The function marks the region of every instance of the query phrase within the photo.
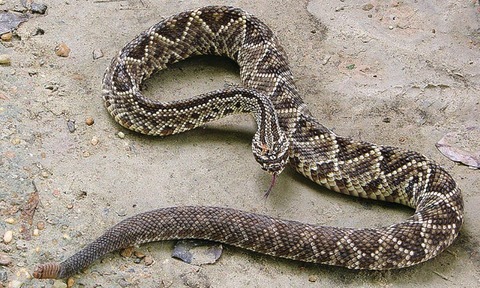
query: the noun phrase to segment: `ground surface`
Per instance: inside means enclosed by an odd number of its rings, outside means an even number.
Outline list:
[[[413,211],[394,205],[360,200],[331,193],[309,182],[289,169],[283,173],[272,195],[264,202],[262,197],[270,179],[255,162],[249,147],[255,126],[250,116],[231,117],[195,131],[163,139],[146,137],[124,130],[111,120],[102,104],[100,82],[105,69],[116,52],[139,32],[167,16],[188,9],[221,1],[51,1],[46,15],[34,17],[20,27],[13,41],[0,46],[0,54],[10,54],[12,66],[0,66],[0,217],[0,232],[13,231],[13,241],[0,247],[13,260],[9,266],[0,266],[3,286],[23,284],[27,287],[49,287],[55,282],[30,280],[29,274],[37,263],[63,259],[99,235],[109,226],[136,213],[160,207],[183,205],[212,205],[229,207],[317,224],[356,227],[388,225],[406,218]],[[479,171],[452,162],[439,153],[434,145],[444,134],[479,125],[480,63],[480,16],[477,5],[471,1],[443,1],[439,4],[425,4],[421,1],[262,1],[222,1],[240,7],[262,18],[277,34],[286,49],[299,90],[315,115],[338,134],[351,136],[357,139],[416,150],[434,159],[450,171],[463,190],[466,214],[464,227],[457,241],[440,256],[421,265],[397,271],[363,272],[277,259],[228,247],[217,264],[197,267],[170,258],[172,242],[144,245],[137,249],[156,260],[150,267],[113,253],[75,277],[75,285],[89,287],[336,287],[410,286],[435,287],[478,287],[480,283],[480,214]],[[219,88],[239,81],[236,66],[222,59],[202,58],[181,63],[147,83],[147,94],[172,99],[173,93],[186,97]],[[33,217],[33,228],[44,221],[45,228],[29,239],[31,229],[27,220],[22,221],[21,211],[36,188],[39,196],[39,205]],[[67,58],[57,57],[52,49],[63,41],[73,50]],[[2,0],[0,9],[8,9],[20,4],[11,0]],[[72,134],[67,127],[67,120],[76,121],[76,129]],[[101,49],[105,57],[94,60],[91,53]],[[84,124],[87,117],[93,117],[95,122],[91,127]],[[45,31],[44,35],[33,36],[39,27]],[[116,135],[120,131],[126,134],[123,140]]]

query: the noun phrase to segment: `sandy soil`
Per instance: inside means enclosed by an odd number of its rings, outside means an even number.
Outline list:
[[[183,205],[216,205],[263,213],[283,218],[334,226],[369,227],[391,224],[407,217],[413,211],[399,206],[345,197],[318,187],[289,169],[283,173],[271,197],[265,202],[261,197],[271,178],[259,168],[251,154],[250,145],[255,126],[250,116],[231,117],[195,131],[162,139],[142,136],[125,130],[112,121],[102,105],[100,83],[104,70],[117,51],[138,33],[164,17],[188,9],[221,1],[60,1],[50,0],[46,16],[35,16],[19,28],[12,42],[0,44],[0,54],[9,54],[12,60],[11,66],[0,66],[0,217],[0,234],[13,230],[13,242],[0,244],[0,252],[11,258],[12,264],[0,267],[0,286],[25,287],[62,287],[61,282],[30,280],[29,275],[36,263],[62,259],[89,242],[113,224],[136,213],[160,207]],[[173,241],[141,246],[138,250],[156,260],[152,266],[113,253],[74,278],[76,287],[335,287],[339,286],[372,287],[377,286],[480,287],[480,216],[479,171],[456,164],[441,155],[433,145],[446,133],[480,125],[479,117],[480,69],[480,31],[478,5],[469,0],[428,4],[421,1],[262,1],[222,1],[249,10],[265,21],[277,34],[287,51],[299,89],[314,114],[337,133],[368,141],[416,150],[434,159],[449,170],[463,189],[466,213],[465,224],[457,241],[437,258],[412,268],[386,272],[350,271],[346,269],[281,260],[227,246],[217,264],[197,267],[170,258]],[[228,61],[216,58],[199,58],[179,64],[148,82],[147,95],[172,99],[174,94],[185,97],[239,82],[237,67]],[[39,202],[31,227],[22,212],[34,191],[38,191]],[[62,41],[72,49],[68,58],[57,57],[53,50]],[[12,0],[1,0],[0,10],[20,5]],[[36,236],[28,237],[39,223],[46,225]],[[94,60],[91,53],[102,49],[104,57]],[[72,134],[66,125],[69,120],[75,121],[76,129]],[[93,116],[95,123],[89,127],[84,121]],[[33,36],[40,27],[45,34]],[[120,131],[126,134],[123,140],[116,135]],[[373,4],[370,10],[364,4]]]

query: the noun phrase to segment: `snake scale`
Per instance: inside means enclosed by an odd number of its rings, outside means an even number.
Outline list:
[[[418,153],[397,148],[356,141],[338,136],[319,123],[311,114],[297,92],[285,53],[270,29],[256,17],[238,8],[218,6],[210,6],[174,15],[149,28],[125,46],[112,61],[103,78],[103,95],[107,109],[117,122],[127,128],[144,134],[164,136],[190,130],[207,122],[235,113],[254,113],[258,128],[252,142],[253,152],[257,161],[275,178],[288,163],[300,173],[315,182],[334,191],[359,197],[399,203],[414,208],[416,212],[403,222],[380,228],[342,228],[311,225],[227,208],[194,206],[165,208],[147,212],[123,220],[77,253],[60,263],[49,263],[38,265],[34,272],[35,278],[66,278],[85,268],[101,256],[115,250],[143,243],[162,240],[195,238],[216,241],[270,255],[295,260],[361,269],[380,270],[407,267],[431,259],[447,248],[457,236],[463,221],[463,202],[460,190],[450,175],[440,166]],[[216,55],[229,57],[239,64],[242,87],[219,90],[189,99],[163,103],[146,98],[141,93],[140,84],[155,71],[165,69],[168,65],[195,55]]]

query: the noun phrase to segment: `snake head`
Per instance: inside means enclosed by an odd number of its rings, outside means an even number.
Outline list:
[[[262,169],[272,174],[280,174],[283,170],[288,162],[288,153],[289,143],[286,137],[280,137],[280,139],[269,145],[261,142],[256,141],[252,141],[252,148],[254,156],[257,162],[261,165]]]

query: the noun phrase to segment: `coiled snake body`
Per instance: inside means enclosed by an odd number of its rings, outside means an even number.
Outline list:
[[[233,113],[250,112],[256,115],[258,130],[252,143],[254,155],[263,168],[274,175],[280,174],[287,161],[299,172],[315,182],[334,191],[360,197],[400,203],[416,209],[415,214],[403,222],[382,228],[362,229],[327,227],[282,220],[238,210],[216,207],[181,207],[165,208],[139,214],[120,222],[82,250],[60,263],[39,264],[34,273],[35,278],[65,278],[79,271],[106,253],[137,244],[160,240],[189,238],[213,240],[266,254],[295,260],[341,266],[353,269],[380,270],[407,267],[427,260],[437,255],[452,243],[458,234],[463,220],[463,202],[460,190],[452,178],[443,168],[415,152],[362,142],[338,136],[323,126],[312,116],[298,94],[283,50],[269,28],[257,18],[238,8],[210,6],[175,15],[151,27],[125,46],[106,71],[103,82],[103,94],[107,109],[121,125],[138,132],[153,135],[168,135],[192,129],[204,123]],[[155,71],[191,56],[211,54],[230,57],[239,64],[243,87],[217,91],[186,100],[162,103],[145,98],[140,91],[140,83]]]

